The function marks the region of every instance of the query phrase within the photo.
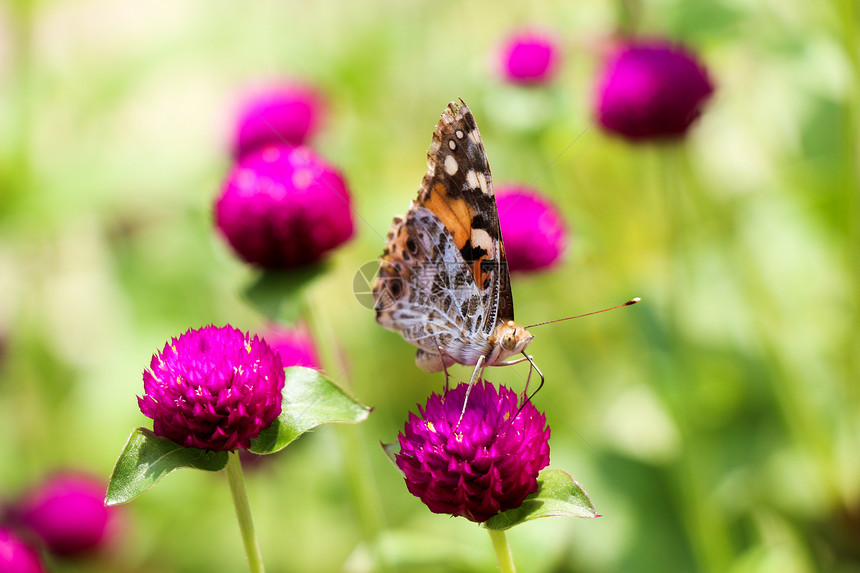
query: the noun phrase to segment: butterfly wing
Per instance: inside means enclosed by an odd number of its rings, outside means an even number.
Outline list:
[[[427,159],[428,169],[417,197],[406,216],[394,219],[381,260],[379,274],[373,288],[378,322],[385,327],[401,333],[407,341],[419,347],[419,364],[434,364],[433,357],[441,355],[463,364],[475,364],[479,356],[488,354],[493,345],[486,339],[499,321],[513,320],[513,307],[507,263],[505,258],[491,176],[483,144],[474,119],[467,106],[451,102],[435,128]]]
[[[508,266],[505,256],[491,174],[483,142],[475,120],[469,108],[461,101],[450,103],[436,126],[427,159],[428,167],[416,202],[436,214],[450,232],[463,260],[469,267],[475,283],[481,294],[484,316],[481,323],[485,333],[489,334],[498,322],[513,320],[514,313]]]
[[[471,352],[486,352],[481,337],[469,336],[482,331],[481,294],[475,284],[469,268],[463,261],[452,235],[436,215],[414,202],[405,219],[396,217],[389,233],[389,241],[383,253],[378,276],[373,287],[378,322],[385,327],[398,332],[409,342],[429,355],[439,355],[439,349],[454,361],[465,363],[472,361]]]

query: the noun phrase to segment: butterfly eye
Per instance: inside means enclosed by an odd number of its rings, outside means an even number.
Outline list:
[[[514,333],[507,333],[502,337],[501,344],[502,348],[509,351],[514,349],[516,345],[516,337]]]

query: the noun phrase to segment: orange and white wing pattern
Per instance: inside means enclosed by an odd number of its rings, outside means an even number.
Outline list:
[[[379,274],[373,288],[377,319],[382,326],[401,333],[406,340],[419,348],[417,359],[423,369],[433,371],[454,363],[475,364],[480,356],[489,354],[494,346],[489,338],[499,323],[513,320],[513,302],[489,166],[480,133],[468,107],[462,102],[450,102],[437,125],[427,157],[428,168],[416,200],[412,202],[406,216],[394,218],[381,259]]]

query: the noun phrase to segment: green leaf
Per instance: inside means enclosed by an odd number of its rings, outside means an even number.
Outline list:
[[[504,530],[524,522],[544,517],[559,516],[586,518],[592,518],[599,517],[587,494],[575,480],[566,472],[559,470],[544,470],[538,476],[538,490],[526,498],[520,507],[503,512],[489,519],[485,524],[487,528],[497,530]]]
[[[402,472],[397,465],[395,456],[400,452],[400,445],[399,441],[395,442],[387,443],[380,442],[380,445],[384,453],[389,460],[394,466],[397,470]]]
[[[357,401],[330,380],[315,370],[302,367],[286,368],[286,381],[283,392],[283,405],[281,415],[251,443],[251,451],[258,454],[269,454],[281,450],[303,433],[321,424],[333,422],[358,423],[367,418],[371,409]]]
[[[223,451],[215,451],[184,447],[168,439],[156,436],[152,431],[144,428],[134,429],[117,461],[109,481],[105,501],[105,505],[115,505],[129,502],[154,485],[169,473],[179,468],[186,467],[210,471],[218,471],[226,466],[228,454]]]
[[[323,275],[328,267],[323,262],[287,271],[265,270],[244,290],[244,297],[264,315],[273,320],[293,323],[298,319],[301,310],[304,291],[312,284],[314,280]]]

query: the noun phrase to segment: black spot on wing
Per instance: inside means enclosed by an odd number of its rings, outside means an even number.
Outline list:
[[[476,131],[477,127],[476,122],[471,112],[468,107],[464,104],[459,110],[462,124],[465,128],[464,130],[467,134],[472,131]]]
[[[490,273],[494,272],[498,269],[499,265],[497,261],[489,259],[486,259],[481,262],[480,268],[482,273]]]
[[[483,229],[487,231],[491,238],[498,240],[500,238],[498,220],[497,215],[494,219],[492,214],[486,209],[475,214],[472,220],[472,228]],[[485,204],[489,203],[492,198],[483,195]],[[494,201],[492,206],[495,207]],[[494,215],[495,209],[492,210]]]
[[[480,260],[488,254],[488,251],[482,247],[472,246],[469,242],[460,251],[460,252],[466,262],[472,262]],[[484,260],[481,265],[481,269],[483,270],[484,264],[489,262],[495,266],[492,261]]]

